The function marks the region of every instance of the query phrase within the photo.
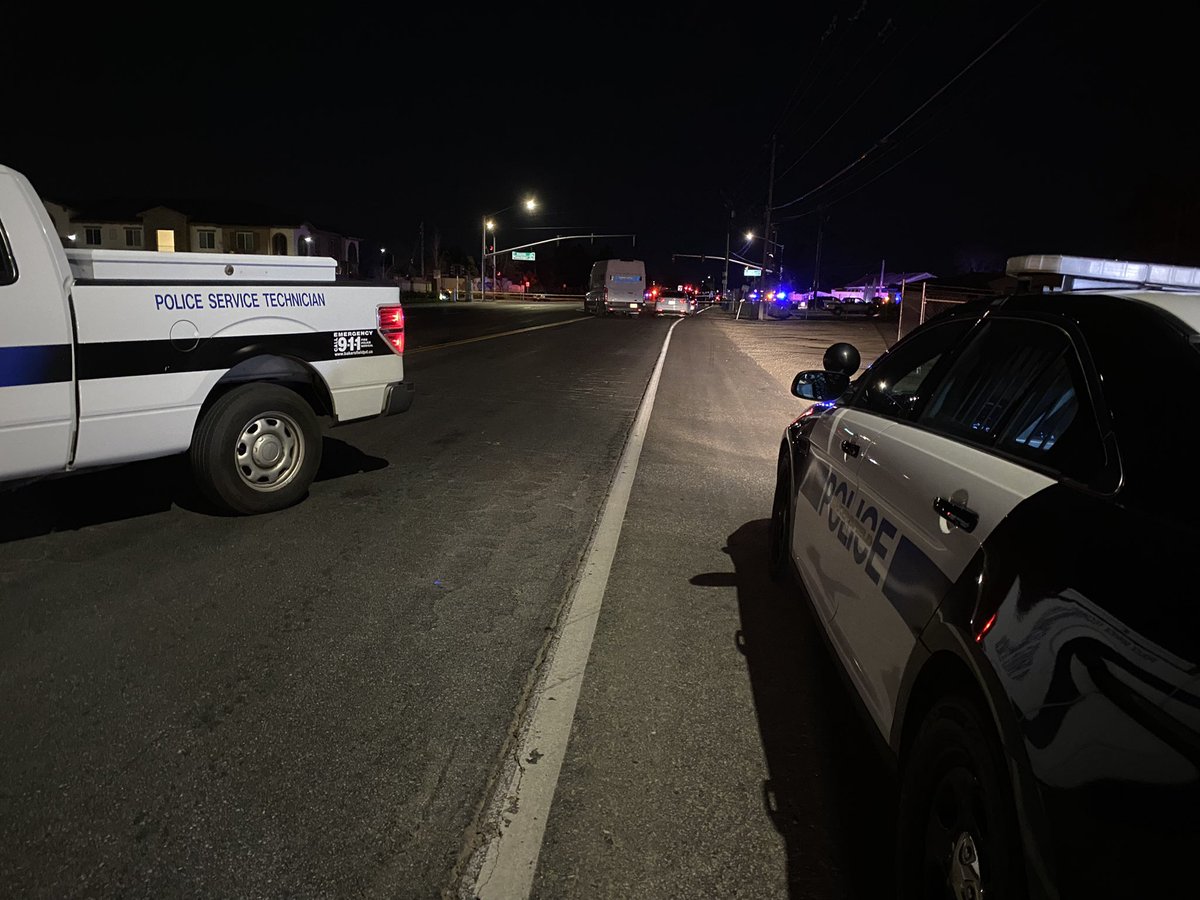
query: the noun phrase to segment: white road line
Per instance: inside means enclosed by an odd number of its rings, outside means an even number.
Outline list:
[[[545,829],[565,753],[589,654],[672,333],[684,319],[679,319],[669,329],[618,466],[604,509],[585,555],[581,574],[563,611],[542,672],[532,691],[517,737],[517,752],[507,761],[483,821],[491,836],[471,856],[460,889],[460,897],[484,900],[520,900],[530,895]]]
[[[433,345],[405,350],[405,355],[435,350],[513,335],[531,331],[554,327],[595,318],[589,315],[557,322],[511,330],[499,333],[491,334]]]

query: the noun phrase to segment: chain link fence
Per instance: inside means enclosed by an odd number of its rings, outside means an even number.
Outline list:
[[[897,340],[920,325],[942,312],[975,299],[1001,296],[1000,292],[980,289],[933,285],[922,281],[918,292],[914,287],[905,291],[900,306],[900,315],[897,327]]]

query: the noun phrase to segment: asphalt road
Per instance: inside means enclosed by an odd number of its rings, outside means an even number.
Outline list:
[[[766,573],[769,516],[782,428],[805,408],[783,386],[799,368],[817,366],[827,344],[850,337],[870,360],[882,348],[874,324],[732,323],[716,312],[685,323],[674,333],[606,594],[535,879],[537,898],[716,897],[885,897],[893,894],[890,853],[894,838],[891,782],[851,705],[798,589],[775,584]]]
[[[32,897],[325,896],[429,897],[453,890],[526,690],[584,549],[669,323],[579,318],[576,305],[471,305],[409,309],[407,375],[419,386],[416,404],[403,416],[330,430],[319,480],[299,507],[254,519],[214,517],[193,497],[177,460],[149,462],[28,487],[0,497],[0,883],[7,895]],[[879,841],[889,841],[888,781],[869,752],[798,596],[766,582],[762,570],[770,475],[779,431],[796,409],[777,381],[727,330],[791,326],[724,322],[719,315],[687,321],[676,331],[606,601],[535,886],[538,896],[846,896],[879,887]]]
[[[409,351],[420,350],[466,339],[498,334],[582,317],[582,301],[574,302],[545,301],[524,303],[508,301],[477,301],[470,303],[410,304],[405,307]]]

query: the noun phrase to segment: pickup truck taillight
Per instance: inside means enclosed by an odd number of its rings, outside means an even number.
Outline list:
[[[402,355],[404,351],[404,315],[402,305],[382,306],[378,307],[378,330],[395,352]]]

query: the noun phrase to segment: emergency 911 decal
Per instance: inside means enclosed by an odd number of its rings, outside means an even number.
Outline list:
[[[372,355],[374,351],[371,330],[360,330],[356,331],[342,331],[333,333],[333,348],[335,358]]]

